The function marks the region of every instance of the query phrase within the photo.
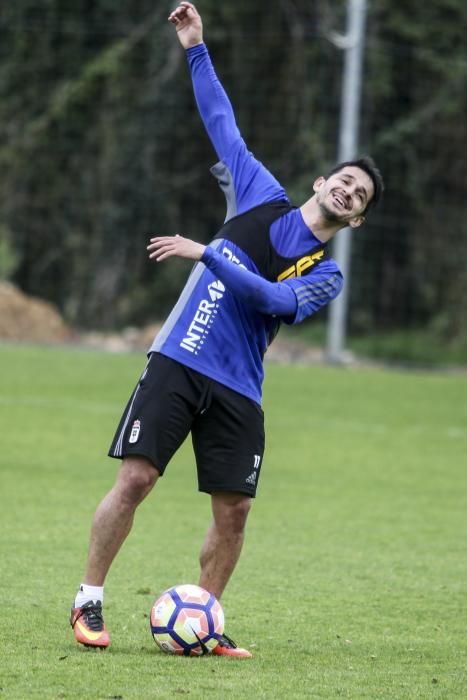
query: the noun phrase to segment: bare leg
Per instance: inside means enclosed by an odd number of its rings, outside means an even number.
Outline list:
[[[213,521],[209,528],[201,551],[200,558],[201,571],[199,585],[213,593],[219,600],[237,563],[242,549],[246,522],[251,505],[251,497],[238,493],[213,493],[212,498]]]
[[[131,529],[136,508],[151,490],[158,479],[159,473],[149,461],[141,457],[131,457],[123,460],[115,485],[97,507],[92,524],[88,558],[84,581],[89,585],[102,586],[109,569],[115,557]]]

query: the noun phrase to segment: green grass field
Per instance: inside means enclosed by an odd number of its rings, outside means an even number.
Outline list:
[[[68,624],[69,608],[82,575],[91,516],[98,501],[113,482],[117,464],[105,456],[117,419],[146,359],[139,354],[117,355],[67,349],[0,345],[1,478],[0,698],[256,698],[399,698],[467,698],[467,559],[467,374],[404,373],[395,371],[268,365],[265,395],[268,441],[259,494],[252,511],[243,556],[223,599],[228,634],[255,653],[252,660],[168,657],[157,650],[147,627],[152,600],[166,587],[180,582],[198,582],[198,550],[209,518],[209,499],[197,492],[190,444],[185,445],[138,513],[135,526],[109,576],[106,587],[106,621],[112,635],[112,647],[104,653],[78,648]]]

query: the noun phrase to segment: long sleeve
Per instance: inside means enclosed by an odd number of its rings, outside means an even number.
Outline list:
[[[198,110],[208,135],[220,161],[211,171],[217,179],[227,199],[229,218],[265,202],[277,199],[288,199],[285,191],[278,181],[249,150],[238,128],[231,103],[214,70],[207,48],[203,43],[188,50],[187,55]]]
[[[224,256],[208,246],[201,260],[237,298],[264,314],[280,317],[289,324],[297,324],[318,311],[339,295],[343,285],[342,275],[333,265],[326,261],[307,275],[300,277],[288,279],[283,282],[270,282],[240,265],[233,263]]]
[[[233,109],[229,99],[215,72],[205,44],[200,44],[186,51],[192,78],[195,97],[200,115],[213,145],[219,158],[223,159],[229,154],[234,144],[242,139],[235,120]]]

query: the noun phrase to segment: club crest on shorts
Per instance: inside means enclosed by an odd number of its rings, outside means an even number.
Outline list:
[[[129,438],[129,443],[133,444],[136,443],[139,437],[141,428],[141,424],[140,420],[136,419],[133,423],[131,431]]]

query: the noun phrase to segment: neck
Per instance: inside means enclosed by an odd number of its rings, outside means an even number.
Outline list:
[[[324,218],[320,208],[316,200],[316,195],[314,195],[300,207],[300,211],[307,227],[311,230],[314,235],[320,242],[325,243],[332,239],[337,232],[344,227],[340,222],[331,222]]]

